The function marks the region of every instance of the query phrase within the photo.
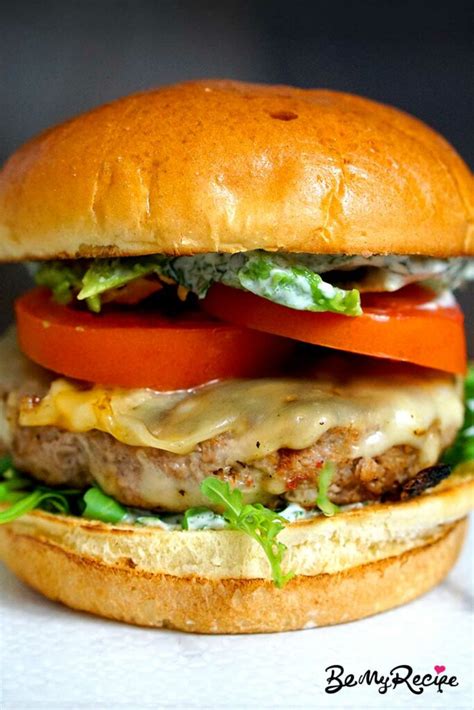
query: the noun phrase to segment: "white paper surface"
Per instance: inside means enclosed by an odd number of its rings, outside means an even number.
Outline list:
[[[86,708],[102,709],[175,708],[399,708],[474,708],[473,685],[473,562],[474,536],[471,524],[470,538],[456,567],[442,585],[424,597],[402,608],[348,625],[281,634],[231,637],[196,636],[167,631],[142,629],[102,620],[51,603],[25,587],[0,565],[0,694],[2,710],[18,710]],[[339,663],[349,672],[359,675],[368,669],[386,673],[397,664],[410,664],[416,673],[436,675],[434,665],[446,666],[445,674],[457,676],[459,687],[446,687],[442,694],[429,687],[420,695],[414,695],[404,686],[381,695],[376,687],[363,685],[344,689],[333,695],[325,694],[326,666]]]

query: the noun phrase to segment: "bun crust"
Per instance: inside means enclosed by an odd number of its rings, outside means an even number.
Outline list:
[[[369,254],[378,253],[422,254],[443,257],[474,254],[473,211],[473,179],[468,168],[447,142],[420,121],[396,109],[362,98],[337,92],[224,81],[204,81],[179,84],[126,97],[86,113],[48,131],[26,144],[6,163],[0,178],[0,260],[135,255],[152,253],[189,254],[207,252],[232,252],[259,248],[293,252]]]
[[[138,625],[172,628],[199,633],[248,633],[281,631],[340,623],[368,616],[404,603],[424,593],[444,578],[457,558],[467,526],[464,517],[472,505],[474,481],[449,481],[415,500],[402,503],[378,505],[347,511],[332,518],[322,517],[288,526],[280,537],[288,547],[287,566],[298,574],[282,591],[275,588],[268,575],[268,566],[257,543],[234,531],[165,531],[160,529],[110,525],[36,511],[0,529],[0,557],[23,580],[48,597],[80,610]]]
[[[267,580],[187,578],[158,574],[136,573],[133,569],[115,568],[71,553],[49,541],[7,532],[9,551],[5,562],[21,579],[46,596],[73,608],[104,617],[142,626],[161,627],[191,632],[219,634],[277,632],[343,623],[375,614],[405,603],[428,591],[445,577],[457,559],[465,535],[466,521],[461,521],[443,530],[443,534],[430,543],[415,548],[400,555],[331,575],[300,576],[293,580],[282,590],[278,590]]]

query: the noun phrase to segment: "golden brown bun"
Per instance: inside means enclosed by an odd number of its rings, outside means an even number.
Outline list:
[[[256,542],[234,531],[176,531],[111,525],[36,512],[0,528],[0,557],[23,580],[50,598],[77,609],[139,625],[174,628],[187,631],[207,633],[244,633],[281,631],[333,624],[361,618],[406,602],[423,593],[443,579],[456,560],[466,529],[464,517],[473,504],[474,480],[473,476],[462,479],[451,479],[424,496],[408,502],[371,506],[347,511],[331,518],[321,518],[289,525],[280,536],[288,548],[286,566],[298,574],[283,590],[276,589],[269,578],[268,564]]]
[[[283,86],[267,86],[227,81],[203,81],[180,84],[130,96],[99,108],[52,129],[26,144],[7,163],[0,178],[0,260],[10,260],[168,253],[231,252],[258,248],[296,252],[365,254],[378,253],[424,254],[442,257],[474,254],[472,175],[448,142],[421,122],[400,111],[360,97],[324,90],[306,90]]]

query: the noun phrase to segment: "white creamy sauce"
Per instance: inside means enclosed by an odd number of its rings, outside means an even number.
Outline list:
[[[276,287],[274,279],[293,267],[302,267],[317,275],[325,275],[331,272],[357,272],[353,281],[339,284],[344,288],[356,288],[362,291],[395,291],[414,282],[427,283],[436,290],[454,289],[464,281],[474,278],[474,261],[466,258],[458,257],[443,260],[429,257],[400,255],[376,255],[368,256],[336,254],[324,255],[302,253],[268,252],[257,250],[232,254],[214,253],[177,257],[168,266],[167,275],[202,298],[212,283],[219,282],[237,288],[243,288],[288,307],[300,310],[315,310],[314,298],[307,277],[296,278],[292,284]],[[266,278],[260,273],[244,274],[246,265],[263,256],[273,260],[272,275]],[[325,299],[335,298],[335,287],[323,282],[318,288]]]
[[[187,522],[188,530],[223,529],[228,526],[223,516],[216,513],[210,510],[203,511],[188,517]]]
[[[279,515],[287,521],[290,522],[294,522],[300,520],[305,520],[309,517],[316,517],[321,515],[320,510],[309,511],[299,505],[295,503],[290,503],[285,509],[279,512]]]
[[[324,255],[297,253],[276,252],[279,259],[290,265],[300,264],[319,274],[335,271],[351,271],[365,267],[371,271],[372,284],[389,291],[396,290],[409,283],[431,280],[441,280],[445,287],[454,288],[463,281],[474,279],[474,260],[461,257],[443,259],[421,256],[395,255],[376,255],[368,256],[335,254]],[[209,282],[216,280],[232,286],[240,286],[236,275],[247,259],[266,252],[258,251],[249,251],[235,254],[214,253],[180,257],[174,260],[173,266],[179,281],[187,284],[198,293],[206,289]]]
[[[185,515],[167,515],[160,517],[157,515],[144,515],[143,512],[140,514],[131,514],[121,522],[129,524],[136,524],[168,530],[179,530],[183,529],[182,522]],[[223,516],[216,513],[211,510],[202,510],[204,511],[188,517],[188,530],[220,530],[227,527],[227,523]],[[295,503],[290,503],[287,507],[277,513],[289,523],[311,520],[323,516],[322,512],[316,508],[312,509],[307,509]],[[373,504],[373,502],[356,503],[340,506],[340,512],[344,512],[359,509]]]

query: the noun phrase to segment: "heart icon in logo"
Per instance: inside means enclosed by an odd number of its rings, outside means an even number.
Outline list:
[[[446,670],[446,666],[442,665],[436,665],[435,664],[434,669],[438,675],[439,674]]]

